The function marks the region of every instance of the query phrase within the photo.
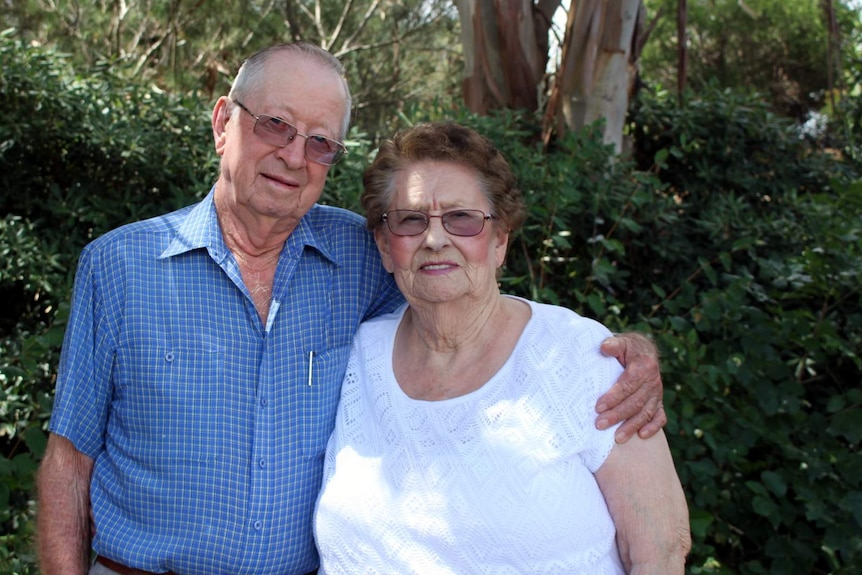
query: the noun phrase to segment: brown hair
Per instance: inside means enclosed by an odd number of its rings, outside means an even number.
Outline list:
[[[455,163],[475,170],[479,177],[481,189],[490,203],[492,215],[510,232],[519,229],[526,216],[526,208],[515,178],[508,163],[490,140],[470,128],[451,122],[432,122],[419,124],[398,133],[391,139],[382,143],[375,159],[365,172],[363,179],[364,190],[360,199],[365,210],[368,228],[372,230],[381,224],[382,214],[389,209],[395,190],[395,182],[398,172],[413,164],[423,161],[438,161]]]

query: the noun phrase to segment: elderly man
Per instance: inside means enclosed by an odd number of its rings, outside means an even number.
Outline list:
[[[170,214],[121,227],[90,243],[80,256],[71,315],[60,366],[48,448],[39,475],[39,556],[43,574],[302,574],[315,571],[318,563],[312,532],[312,512],[321,481],[322,457],[332,428],[350,345],[360,321],[394,310],[403,300],[385,270],[361,217],[341,209],[317,205],[330,166],[342,157],[351,103],[340,62],[327,52],[306,44],[286,44],[265,49],[244,62],[228,96],[219,99],[211,115],[215,148],[222,161],[216,186],[202,202]],[[600,426],[637,414],[628,424],[628,434],[645,424],[642,435],[652,434],[664,424],[656,356],[641,337],[610,339],[608,351],[630,367],[603,402],[615,410],[601,414]],[[91,548],[98,558],[89,565]]]

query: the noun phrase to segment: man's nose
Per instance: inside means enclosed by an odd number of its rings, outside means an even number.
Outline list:
[[[305,148],[307,139],[297,133],[287,144],[278,150],[277,155],[290,167],[296,168],[304,166],[307,161]]]

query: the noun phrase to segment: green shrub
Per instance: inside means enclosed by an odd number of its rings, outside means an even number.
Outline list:
[[[653,98],[642,102],[633,119],[641,159],[659,158],[659,176],[677,208],[672,226],[649,226],[652,245],[637,245],[626,260],[640,284],[635,290],[638,311],[661,344],[671,424],[668,429],[682,480],[688,490],[695,541],[692,573],[852,573],[862,566],[862,463],[857,452],[862,433],[862,390],[859,379],[862,342],[862,186],[852,166],[810,146],[793,125],[776,118],[755,98],[714,91],[678,106],[673,98]]]
[[[513,241],[501,283],[505,291],[567,306],[600,320],[616,331],[635,330],[651,334],[662,349],[669,439],[689,500],[694,541],[689,573],[850,574],[862,568],[862,462],[857,451],[862,435],[862,390],[859,379],[862,344],[862,185],[851,161],[821,152],[752,97],[713,91],[678,105],[673,97],[645,95],[632,116],[633,160],[616,158],[595,129],[571,134],[545,151],[539,142],[536,118],[509,112],[485,119],[431,105],[403,115],[404,123],[449,117],[471,125],[494,140],[513,165],[530,208],[529,219]],[[78,79],[60,54],[19,45],[6,35],[0,40],[0,176],[5,193],[0,198],[0,295],[7,304],[0,318],[0,573],[32,573],[33,472],[43,452],[57,358],[68,309],[72,273],[79,251],[88,240],[118,225],[188,204],[207,192],[215,176],[207,102],[117,82],[106,69]],[[356,208],[363,171],[375,149],[368,136],[354,131],[348,140],[351,155],[332,170],[322,201]]]
[[[209,104],[190,96],[173,96],[145,86],[127,85],[117,80],[108,70],[97,70],[85,78],[77,77],[62,54],[21,45],[8,33],[0,34],[0,138],[0,208],[0,297],[5,303],[0,319],[0,534],[0,573],[28,573],[32,566],[31,536],[33,473],[45,448],[45,433],[74,268],[79,252],[86,242],[118,225],[174,209],[203,196],[212,184],[216,168],[209,125]]]

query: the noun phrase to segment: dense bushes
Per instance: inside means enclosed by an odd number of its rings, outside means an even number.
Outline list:
[[[862,388],[860,384],[862,337],[862,186],[847,161],[814,148],[752,98],[717,91],[677,106],[675,100],[650,95],[631,117],[636,156],[630,163],[614,157],[590,131],[571,135],[546,153],[536,142],[535,121],[512,114],[490,118],[459,117],[496,140],[515,168],[530,206],[530,219],[515,240],[502,282],[507,291],[568,305],[617,329],[650,332],[662,347],[669,437],[690,503],[694,541],[690,573],[852,573],[862,567],[862,463],[857,449],[862,436]],[[75,260],[84,242],[117,225],[189,203],[207,191],[215,175],[207,102],[162,94],[146,87],[117,84],[107,71],[76,79],[60,55],[23,47],[0,37],[0,176],[3,188],[0,230],[0,357],[0,573],[32,573],[27,538],[31,532],[33,472],[43,449],[55,368]],[[355,206],[362,171],[374,146],[361,135],[352,134],[348,159],[332,171],[324,201]]]
[[[8,35],[0,36],[0,180],[2,215],[0,222],[0,299],[4,304],[0,319],[0,526],[0,573],[27,572],[30,561],[26,541],[32,509],[33,472],[45,445],[44,424],[47,418],[73,272],[78,254],[87,241],[118,225],[184,205],[207,192],[215,171],[208,120],[208,105],[191,98],[173,97],[144,86],[128,85],[116,80],[107,70],[97,71],[85,79],[76,78],[62,55],[21,46]]]
[[[862,435],[862,358],[862,182],[834,154],[812,149],[793,127],[771,116],[756,100],[716,92],[680,107],[665,100],[645,102],[634,117],[640,151],[646,157],[665,156],[659,175],[677,205],[678,219],[654,238],[663,245],[646,256],[661,275],[649,275],[656,297],[651,307],[638,306],[666,352],[664,364],[673,423],[669,427],[682,477],[690,496],[698,562],[714,556],[724,567],[717,572],[764,573],[852,573],[862,566],[862,462],[857,451]]]

